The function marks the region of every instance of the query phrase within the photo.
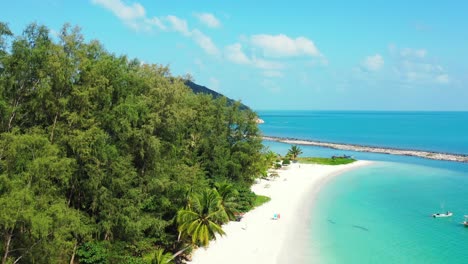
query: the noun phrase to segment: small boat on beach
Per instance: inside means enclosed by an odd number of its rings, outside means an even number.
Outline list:
[[[445,213],[438,213],[432,214],[432,217],[437,218],[450,217],[454,214],[452,212],[449,212]]]

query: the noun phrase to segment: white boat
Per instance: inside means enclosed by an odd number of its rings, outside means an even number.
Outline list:
[[[468,215],[463,216],[465,217],[463,224],[465,227],[468,227]]]
[[[445,213],[436,213],[432,215],[432,217],[437,218],[450,217],[454,214],[452,212],[449,212]]]

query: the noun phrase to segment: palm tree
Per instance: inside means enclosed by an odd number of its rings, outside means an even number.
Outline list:
[[[214,190],[207,189],[200,194],[193,197],[190,209],[182,209],[178,211],[177,218],[178,230],[182,236],[186,236],[191,237],[192,244],[200,244],[203,246],[207,246],[210,239],[215,239],[216,234],[224,235],[225,234],[221,227],[218,223],[223,220],[223,211],[221,207],[221,200],[218,193]]]
[[[271,168],[274,167],[275,163],[276,158],[277,160],[278,154],[270,150],[263,155],[265,162],[267,166],[267,168]]]
[[[296,145],[293,145],[289,151],[288,150],[288,155],[290,156],[292,160],[296,160],[299,155],[303,153],[301,148]]]
[[[174,263],[173,258],[174,260],[174,256],[170,253],[168,253],[164,252],[164,249],[158,248],[154,253],[151,260],[151,264],[172,264]]]
[[[236,209],[237,205],[234,201],[235,197],[238,193],[236,189],[233,186],[233,185],[226,182],[217,182],[219,183],[215,183],[215,188],[221,200],[221,207],[223,211],[223,222],[227,222],[231,220],[235,220],[236,218],[235,213],[237,213]]]

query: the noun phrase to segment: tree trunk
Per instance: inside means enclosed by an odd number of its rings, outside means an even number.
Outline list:
[[[174,254],[173,255],[170,260],[172,260],[176,258],[177,256],[181,254],[185,251],[191,247],[191,245],[188,246],[180,250]]]
[[[12,127],[12,123],[16,115],[16,110],[18,106],[20,101],[20,97],[16,99],[14,104],[13,111],[11,115],[9,120],[8,127],[7,131],[9,132],[10,131]]]
[[[57,121],[58,115],[58,113],[56,113],[54,120],[53,126],[52,129],[50,138],[50,142],[53,143],[54,135],[54,133]]]
[[[74,189],[74,185],[73,183],[70,189],[70,193],[68,198],[67,205],[68,206],[70,207],[71,201],[73,194]]]
[[[9,251],[10,249],[10,245],[12,237],[12,234],[7,231],[6,235],[5,236],[5,241],[6,241],[4,249],[4,254],[2,260],[2,264],[6,264],[8,256]]]
[[[19,257],[15,260],[13,264],[17,264],[22,258],[24,256],[21,256]]]
[[[74,264],[74,260],[76,252],[78,242],[76,241],[74,246],[72,255],[71,257],[70,264]]]
[[[12,123],[16,114],[16,110],[14,110],[9,120],[8,127],[7,131],[10,131],[12,127]]]

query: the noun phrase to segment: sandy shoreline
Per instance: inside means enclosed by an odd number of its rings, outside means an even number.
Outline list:
[[[411,156],[429,159],[450,161],[468,163],[468,155],[461,154],[445,153],[427,151],[419,150],[401,149],[385,147],[368,146],[351,144],[337,143],[323,142],[319,141],[305,140],[290,138],[272,137],[268,136],[264,136],[263,139],[266,140],[280,142],[284,143],[301,145],[310,146],[315,146],[335,149],[362,152],[366,152],[384,154],[398,155],[407,156]]]
[[[334,166],[303,164],[292,164],[289,168],[280,170],[278,178],[272,181],[260,180],[251,188],[255,193],[271,197],[271,201],[245,214],[241,222],[231,222],[223,226],[226,236],[217,238],[216,242],[212,241],[207,249],[201,248],[195,251],[193,255],[192,264],[238,263],[298,263],[309,262],[313,256],[306,256],[304,247],[309,236],[308,229],[310,210],[318,192],[323,185],[334,176],[352,169],[370,164],[370,161],[358,161],[351,164]],[[272,220],[274,213],[280,213],[280,220]],[[290,254],[294,251],[298,254]]]

